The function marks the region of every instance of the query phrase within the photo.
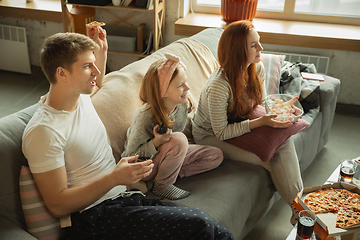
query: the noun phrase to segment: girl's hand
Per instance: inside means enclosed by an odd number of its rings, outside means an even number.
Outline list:
[[[292,99],[285,103],[285,104],[289,105],[293,105],[294,102],[299,99],[299,96],[293,98]]]
[[[159,134],[157,131],[159,127],[159,125],[156,125],[153,129],[153,133],[155,137],[154,137],[152,141],[153,141],[155,147],[158,148],[163,144],[167,142],[171,139],[172,135],[172,129],[168,128],[166,132],[163,134]]]
[[[298,116],[302,114],[303,112],[302,110],[293,105],[294,102],[300,98],[298,96],[293,98],[284,104],[291,106],[292,110],[291,113],[295,115],[296,116]]]
[[[277,115],[275,114],[267,114],[257,119],[262,122],[262,126],[268,126],[274,128],[286,128],[292,126],[293,124],[290,120],[286,121],[279,121],[275,119]]]

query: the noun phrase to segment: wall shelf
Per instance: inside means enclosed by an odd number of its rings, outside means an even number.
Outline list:
[[[67,5],[88,7],[92,7],[100,10],[106,14],[110,15],[117,20],[106,24],[111,25],[117,25],[122,24],[128,27],[135,27],[125,21],[135,16],[144,12],[153,13],[153,18],[154,28],[152,29],[153,33],[152,47],[153,51],[155,51],[164,46],[165,42],[164,38],[165,36],[165,0],[154,0],[153,7],[151,10],[140,8],[133,7],[115,6],[111,4],[105,6],[89,5],[82,4],[68,3],[67,0],[61,0],[62,15],[64,32],[74,32],[74,21],[72,16],[68,9]],[[113,54],[127,55],[132,56],[144,57],[147,55],[142,55],[141,52],[136,52],[132,53],[128,52],[124,52],[108,51],[108,53]],[[129,11],[134,12],[122,18],[121,15],[117,16],[109,12],[108,10]]]

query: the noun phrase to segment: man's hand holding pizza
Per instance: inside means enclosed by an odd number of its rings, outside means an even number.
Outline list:
[[[105,23],[101,22],[97,22],[96,21],[86,24],[88,36],[92,39],[99,45],[100,49],[103,49],[107,51],[108,47],[107,38],[106,40],[107,33],[106,35],[106,30],[101,27],[105,25]]]
[[[106,69],[107,56],[108,46],[106,30],[101,27],[105,25],[105,23],[101,22],[97,22],[95,21],[90,23],[86,24],[88,36],[96,43],[99,45],[100,49],[94,52],[95,58],[96,56],[96,61],[95,63],[97,67],[100,71],[100,75],[97,76],[96,80],[96,84],[99,89],[103,83],[103,79],[105,75]],[[98,90],[94,88],[93,94]]]

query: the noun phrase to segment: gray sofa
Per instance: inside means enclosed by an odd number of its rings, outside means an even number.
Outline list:
[[[178,180],[176,185],[191,192],[190,197],[174,202],[180,205],[200,208],[206,211],[210,216],[230,230],[234,235],[235,239],[242,239],[258,222],[266,213],[278,197],[271,180],[269,173],[261,167],[229,159],[225,159],[221,166],[212,171]],[[140,86],[141,79],[150,64],[159,58],[163,57],[165,52],[171,52],[180,56],[188,69],[187,73],[193,99],[196,103],[201,90],[208,76],[216,65],[206,58],[208,48],[215,57],[218,41],[223,29],[207,29],[187,39],[177,41],[163,48],[143,59],[129,65],[118,71],[107,74],[103,87],[93,96],[93,103],[108,132],[110,144],[113,148],[114,156],[119,159],[125,139],[125,132],[130,122],[132,114],[140,104],[137,93]],[[27,232],[19,195],[19,173],[22,166],[28,164],[21,151],[22,132],[36,109],[37,104],[0,119],[0,179],[1,183],[0,196],[0,239],[36,239]],[[329,132],[332,122],[341,81],[331,77],[325,76],[325,81],[320,83],[320,111],[309,127],[294,136],[297,154],[302,173],[306,169],[326,143],[329,137]],[[207,45],[199,50],[191,47],[195,45]]]

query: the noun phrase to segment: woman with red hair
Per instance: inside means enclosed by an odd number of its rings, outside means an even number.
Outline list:
[[[243,149],[235,143],[230,144],[225,141],[235,139],[257,128],[265,126],[273,128],[288,128],[294,124],[290,121],[281,122],[276,120],[276,114],[266,114],[259,117],[252,118],[253,111],[263,100],[265,93],[264,88],[265,84],[264,67],[260,60],[260,54],[263,49],[260,43],[260,37],[251,22],[245,20],[231,23],[224,29],[218,45],[218,59],[220,67],[211,74],[201,94],[198,106],[192,121],[192,132],[196,143],[216,146],[222,149],[225,158],[247,162],[261,166],[269,171],[276,189],[285,201],[292,207],[293,215],[291,219],[292,224],[296,224],[297,212],[293,205],[293,201],[303,186],[297,157],[292,139],[288,138],[275,153],[269,161],[264,161],[252,152]]]

